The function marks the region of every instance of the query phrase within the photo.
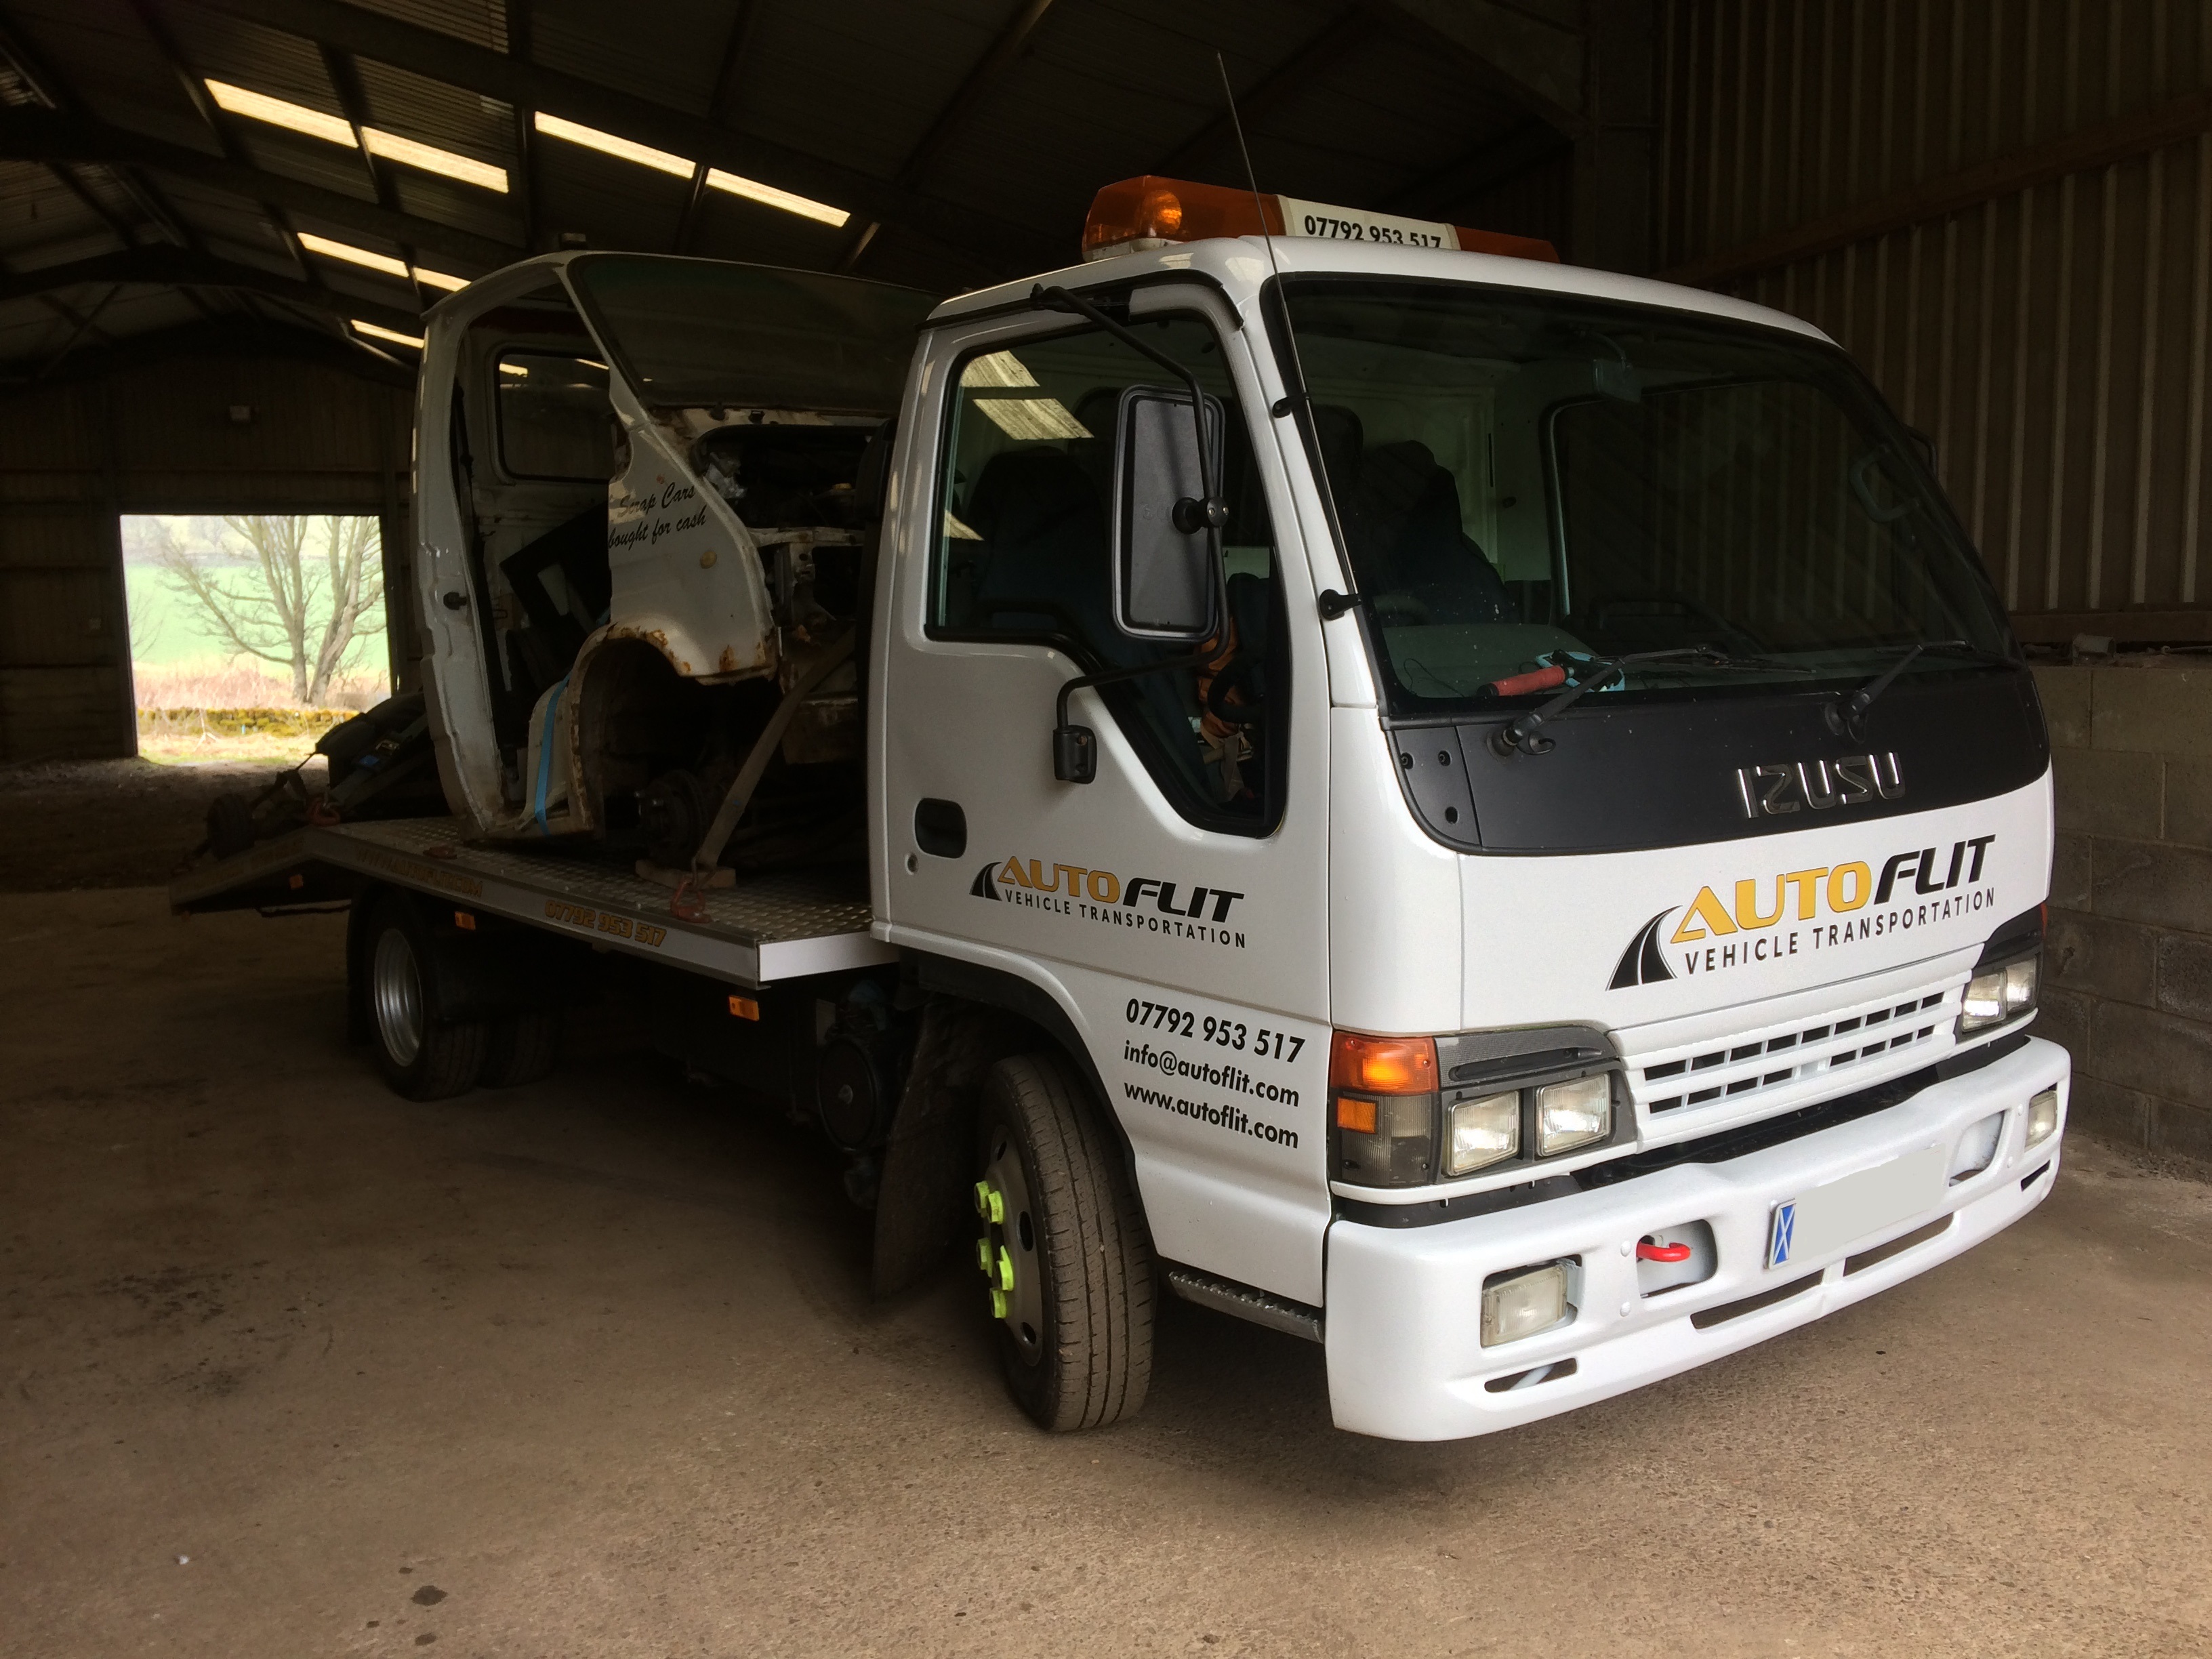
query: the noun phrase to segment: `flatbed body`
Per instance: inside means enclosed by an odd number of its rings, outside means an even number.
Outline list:
[[[892,962],[896,951],[872,936],[865,872],[858,868],[786,872],[737,879],[733,886],[707,890],[703,920],[684,921],[671,913],[672,889],[609,862],[568,850],[514,843],[476,844],[459,818],[441,817],[302,827],[179,878],[168,890],[173,910],[180,915],[232,908],[289,909],[345,900],[360,879],[387,884],[612,951],[684,969],[745,988]]]

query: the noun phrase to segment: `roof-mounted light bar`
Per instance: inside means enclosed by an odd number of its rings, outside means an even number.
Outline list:
[[[1095,198],[1082,233],[1082,258],[1087,261],[1210,238],[1268,234],[1463,251],[1557,262],[1558,254],[1549,241],[1278,196],[1148,175],[1107,185]]]

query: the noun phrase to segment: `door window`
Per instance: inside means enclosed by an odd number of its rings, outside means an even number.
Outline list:
[[[1159,366],[1102,331],[1087,330],[971,352],[959,362],[948,416],[928,628],[934,638],[1030,641],[1060,647],[1089,672],[1194,657],[1188,646],[1129,639],[1113,624],[1110,536],[1116,414],[1123,391],[1135,385],[1181,391]],[[1100,688],[1100,695],[1167,796],[1190,822],[1234,832],[1263,834],[1279,818],[1289,665],[1279,568],[1263,489],[1218,340],[1202,319],[1173,317],[1136,323],[1158,349],[1190,368],[1227,415],[1222,487],[1231,514],[1224,534],[1229,612],[1226,626],[1204,646],[1205,662]]]
[[[608,370],[604,363],[581,356],[512,349],[501,354],[497,362],[497,420],[501,465],[513,478],[605,482],[612,469],[614,447]]]

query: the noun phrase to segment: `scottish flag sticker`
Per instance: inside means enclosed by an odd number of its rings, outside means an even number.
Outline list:
[[[1770,1268],[1785,1264],[1790,1258],[1793,1243],[1796,1204],[1793,1201],[1777,1206],[1772,1214],[1767,1264]]]

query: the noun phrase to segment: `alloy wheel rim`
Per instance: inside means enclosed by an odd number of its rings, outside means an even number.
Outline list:
[[[373,967],[373,1000],[381,1041],[394,1063],[402,1067],[411,1065],[422,1049],[423,1032],[422,993],[420,974],[410,943],[401,930],[393,927],[382,933],[376,943]]]

